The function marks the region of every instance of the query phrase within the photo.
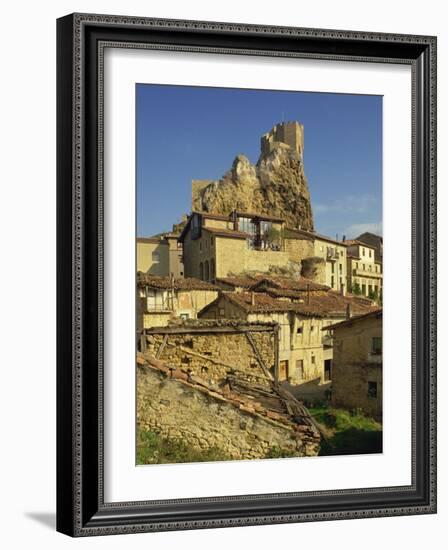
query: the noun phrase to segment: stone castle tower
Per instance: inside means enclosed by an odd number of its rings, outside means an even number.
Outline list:
[[[287,227],[294,229],[314,230],[311,200],[303,164],[304,141],[304,126],[297,121],[277,123],[268,133],[261,136],[261,152],[257,162],[254,166],[245,155],[240,154],[236,156],[230,169],[218,180],[192,180],[192,210],[228,215],[235,210],[279,217],[285,220]]]
[[[267,133],[261,136],[261,152],[262,156],[266,156],[282,143],[287,145],[297,152],[299,160],[303,161],[304,141],[304,126],[295,120],[290,122],[283,122],[276,125]]]

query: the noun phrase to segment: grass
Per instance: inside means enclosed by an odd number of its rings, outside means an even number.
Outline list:
[[[323,429],[326,439],[322,441],[319,456],[358,454],[378,453],[382,452],[382,425],[375,420],[362,414],[362,412],[339,409],[323,406],[309,407],[310,413]]]
[[[165,438],[154,432],[138,429],[137,452],[137,465],[158,464],[204,462],[234,460],[221,450],[216,448],[205,450],[194,448],[184,442]],[[268,452],[265,458],[284,458],[297,456],[294,452],[285,450],[274,446]]]
[[[183,442],[164,438],[155,432],[142,430],[139,429],[137,437],[137,465],[175,463],[198,462],[227,460],[231,459],[218,449],[213,449],[203,450],[192,447]]]

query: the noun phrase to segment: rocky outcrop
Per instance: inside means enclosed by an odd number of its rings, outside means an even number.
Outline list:
[[[192,208],[195,210],[227,215],[234,209],[241,211],[280,217],[285,220],[288,227],[305,229],[310,231],[314,230],[310,196],[302,158],[302,151],[286,143],[275,141],[262,152],[256,165],[252,164],[245,155],[237,155],[230,170],[219,180],[206,182],[202,185],[196,180],[192,190]]]

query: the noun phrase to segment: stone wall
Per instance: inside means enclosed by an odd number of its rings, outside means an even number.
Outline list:
[[[227,401],[223,396],[190,386],[149,367],[143,366],[137,368],[137,423],[139,429],[153,431],[168,439],[181,441],[197,449],[218,449],[232,459],[251,459],[268,457],[273,449],[295,456],[316,456],[319,450],[319,437],[309,427],[292,423],[283,423],[253,412],[249,412]]]
[[[287,236],[284,240],[285,246],[285,250],[290,260],[296,262],[301,262],[305,258],[313,256],[314,252],[314,245],[313,241],[306,239],[293,238]]]
[[[137,271],[141,271],[152,275],[167,276],[170,274],[169,269],[170,260],[169,255],[169,247],[167,242],[146,242],[137,240],[136,249],[136,253],[137,257],[136,261],[137,265]],[[155,262],[153,259],[153,253],[158,254],[159,261]]]
[[[349,408],[361,408],[365,413],[381,419],[382,414],[382,354],[375,355],[371,354],[371,342],[373,337],[382,337],[382,326],[381,319],[369,317],[363,320],[354,320],[353,324],[335,329],[333,339],[332,388],[332,401],[334,405]],[[369,395],[369,382],[375,382],[377,386],[377,397]]]
[[[340,365],[340,363],[333,361],[332,372],[333,372],[332,391],[332,404],[336,407],[342,407],[352,409],[360,409],[366,414],[374,417],[380,420],[382,417],[382,365],[368,364],[356,365],[350,364]],[[368,390],[369,382],[376,382],[377,386],[377,396],[373,397],[369,396]]]
[[[302,261],[302,268],[301,275],[306,278],[320,284],[327,284],[326,271],[326,263],[324,259],[316,256],[305,258]]]
[[[255,352],[245,333],[230,328],[228,332],[219,332],[195,333],[193,327],[190,332],[182,333],[171,333],[162,328],[147,335],[146,355],[156,357],[165,361],[171,366],[185,369],[193,374],[201,377],[211,384],[218,384],[234,372],[244,373],[247,379],[259,384],[266,384],[269,380],[259,362]],[[258,332],[254,326],[251,332],[253,340],[266,368],[272,371],[275,363],[274,327]],[[168,337],[164,343],[166,333]]]
[[[280,267],[285,267],[290,259],[288,253],[284,251],[260,250],[253,250],[248,248],[245,240],[216,237],[216,277],[226,277],[232,274],[238,274],[247,271],[268,272],[271,266]]]

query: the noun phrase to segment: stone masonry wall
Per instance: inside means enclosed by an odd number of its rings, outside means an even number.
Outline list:
[[[164,339],[163,328],[160,334],[148,334],[146,355],[156,356],[174,367],[186,369],[192,373],[205,379],[210,383],[218,383],[223,380],[234,371],[242,372],[250,380],[259,384],[267,384],[268,380],[245,333],[216,333],[196,334],[192,332],[187,334],[169,334],[166,344],[160,356],[156,355],[163,344]],[[274,352],[274,335],[273,331],[258,332],[254,331],[252,337],[265,365],[270,370],[273,366],[275,361]]]
[[[198,449],[219,449],[232,459],[250,459],[267,457],[273,448],[298,456],[316,456],[319,450],[319,441],[306,431],[298,436],[294,424],[285,424],[254,414],[248,413],[229,403],[217,394],[213,396],[168,377],[164,374],[147,367],[137,367],[137,422],[139,428],[156,432],[166,438],[184,442]]]

